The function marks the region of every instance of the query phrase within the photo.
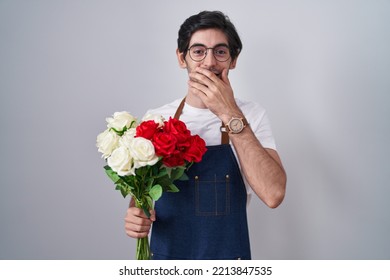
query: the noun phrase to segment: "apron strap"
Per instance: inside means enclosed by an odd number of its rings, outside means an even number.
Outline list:
[[[174,116],[175,119],[179,119],[181,114],[182,114],[182,111],[185,104],[185,97],[184,97],[176,111],[176,112]],[[229,144],[229,136],[227,132],[221,132],[221,144]],[[223,122],[222,121],[222,126],[225,126]]]
[[[181,114],[182,114],[182,111],[185,104],[185,100],[186,98],[184,97],[176,111],[175,116],[174,114],[174,119],[179,119]]]
[[[221,130],[221,144],[229,144],[229,137],[228,132],[224,131],[222,132]],[[222,121],[222,126],[225,126],[223,122]]]

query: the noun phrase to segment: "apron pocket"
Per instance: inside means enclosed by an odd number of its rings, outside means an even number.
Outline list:
[[[229,175],[222,177],[218,178],[215,174],[214,177],[206,177],[196,176],[194,177],[195,189],[195,212],[197,216],[219,216],[228,215],[230,212],[230,180]]]

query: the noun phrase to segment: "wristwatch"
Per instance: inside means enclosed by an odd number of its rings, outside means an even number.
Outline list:
[[[242,118],[232,117],[228,123],[225,126],[221,126],[221,132],[229,132],[227,133],[237,134],[241,132],[248,124],[247,120],[244,118]]]

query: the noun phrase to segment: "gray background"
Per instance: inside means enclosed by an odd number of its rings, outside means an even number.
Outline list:
[[[290,1],[286,0],[252,1],[124,1],[0,0],[0,156],[0,259],[133,259],[136,242],[125,235],[122,221],[129,201],[121,197],[103,171],[104,162],[95,148],[95,138],[105,127],[105,118],[116,111],[125,110],[140,118],[146,110],[183,96],[186,92],[186,71],[179,68],[175,56],[177,30],[186,17],[202,10],[222,10],[228,14],[238,29],[245,45],[237,66],[230,76],[236,95],[259,102],[267,109],[277,141],[278,149],[288,173],[288,190],[284,203],[275,210],[267,209],[258,199],[252,199],[249,216],[253,255],[254,259],[390,259],[389,161],[390,25],[390,1]]]

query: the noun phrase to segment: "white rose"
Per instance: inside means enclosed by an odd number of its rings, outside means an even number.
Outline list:
[[[131,143],[134,139],[135,138],[136,130],[135,128],[131,128],[125,132],[120,138],[119,140],[119,144],[120,146],[124,146],[128,148],[129,149],[131,149]]]
[[[106,129],[106,130],[98,135],[97,138],[96,146],[98,147],[98,151],[102,153],[102,157],[106,158],[110,156],[113,150],[117,148],[119,145],[119,137],[115,132],[110,130],[111,129]]]
[[[144,121],[152,120],[156,123],[160,125],[157,127],[162,127],[164,124],[165,119],[160,115],[151,114],[148,114],[141,120]]]
[[[158,162],[158,157],[156,156],[154,147],[151,141],[142,137],[138,137],[133,139],[133,140],[130,144],[130,150],[134,160],[134,167],[136,168],[148,165],[152,166],[153,165]]]
[[[127,148],[123,146],[120,146],[114,150],[111,155],[107,160],[107,164],[111,167],[113,171],[117,172],[118,175],[122,176],[131,175],[135,175],[134,170],[133,164],[133,160],[130,152]]]
[[[117,131],[121,131],[125,130],[125,128],[135,127],[136,125],[136,118],[134,117],[129,113],[125,111],[121,112],[116,112],[114,113],[112,118],[106,118],[108,128],[112,128],[116,130]]]

